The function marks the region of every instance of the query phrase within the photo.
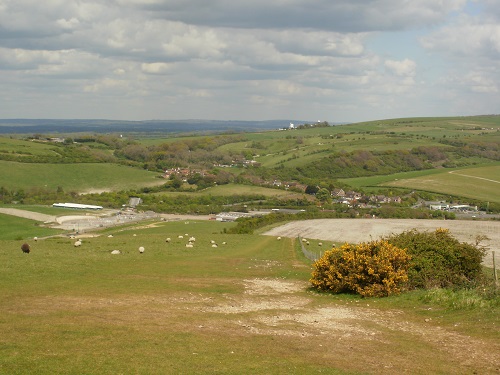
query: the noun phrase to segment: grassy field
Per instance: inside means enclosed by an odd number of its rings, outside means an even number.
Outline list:
[[[36,237],[41,237],[59,234],[61,230],[40,227],[38,222],[31,220],[16,217],[8,215],[0,214],[0,240],[21,240]]]
[[[15,208],[33,212],[56,216],[61,215],[65,215],[74,214],[75,212],[80,213],[84,215],[87,213],[96,213],[92,210],[80,210],[76,211],[73,209],[63,208],[50,206],[38,205],[27,205],[9,204],[7,205],[0,205],[0,208]],[[58,202],[53,202],[56,203]]]
[[[402,178],[397,180],[381,182],[381,185],[401,187],[430,191],[457,196],[479,199],[483,201],[500,202],[500,165],[472,168],[461,169],[450,171],[441,171],[441,173],[435,173],[417,177]]]
[[[19,241],[0,240],[0,368],[1,374],[86,374],[149,373],[174,374],[182,373],[233,374],[237,373],[296,374],[330,373],[334,374],[407,373],[493,373],[500,365],[495,355],[499,349],[498,308],[451,310],[417,293],[377,300],[312,293],[307,289],[311,268],[292,240],[256,235],[230,235],[223,232],[233,223],[179,221],[143,223],[134,227],[109,229],[96,237],[83,238],[82,247],[75,248],[72,240],[62,237],[43,240],[32,244],[32,251],[29,255],[21,253]],[[197,237],[193,248],[185,248],[188,236]],[[110,255],[112,249],[121,249],[122,255]],[[145,246],[144,255],[138,252],[138,246]],[[212,248],[211,240],[219,245]]]
[[[55,152],[51,149],[55,146],[48,143],[42,143],[4,137],[0,137],[0,153],[8,153],[20,155],[59,155]]]
[[[0,168],[2,172],[0,176],[0,185],[8,189],[23,189],[28,190],[33,187],[42,187],[51,190],[56,190],[59,185],[66,191],[86,192],[93,191],[102,191],[123,190],[162,184],[164,180],[156,178],[159,174],[135,168],[105,163],[63,164],[30,164],[4,161],[0,161]]]
[[[284,190],[256,186],[232,184],[226,184],[224,185],[219,185],[195,192],[162,192],[157,194],[169,196],[187,195],[190,196],[215,196],[238,195],[262,195],[266,197],[300,197],[304,195]]]
[[[281,163],[289,167],[300,167],[318,158],[326,156],[334,150],[350,152],[359,149],[372,151],[407,150],[420,146],[431,146],[446,147],[438,141],[444,138],[461,139],[494,142],[500,140],[500,119],[497,117],[432,118],[395,119],[329,127],[282,131],[274,131],[245,134],[247,141],[225,144],[217,149],[221,152],[242,152],[249,151],[256,155],[255,159],[265,167],[274,167]]]

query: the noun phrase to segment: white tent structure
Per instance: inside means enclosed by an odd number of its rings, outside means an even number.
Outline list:
[[[99,210],[104,208],[102,206],[92,205],[83,204],[71,203],[54,203],[53,206],[54,207],[68,208],[77,209],[86,209]]]

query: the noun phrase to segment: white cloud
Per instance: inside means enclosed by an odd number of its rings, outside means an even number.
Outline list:
[[[472,59],[483,58],[497,60],[500,58],[500,23],[485,23],[483,19],[475,17],[465,16],[460,18],[457,22],[441,29],[421,39],[421,42],[424,47],[444,54],[457,55]]]
[[[170,65],[166,63],[142,63],[141,66],[142,71],[147,74],[163,74],[167,73],[170,69]]]
[[[409,59],[405,59],[401,61],[390,60],[386,60],[384,64],[386,68],[387,68],[391,71],[398,76],[411,77],[416,76],[416,63]]]
[[[11,103],[1,113],[18,111],[15,117],[23,117],[23,108],[29,108],[31,114],[46,117],[56,114],[63,96],[65,109],[81,116],[152,118],[170,117],[255,118],[275,118],[293,116],[300,118],[328,118],[332,112],[337,120],[367,119],[377,117],[435,114],[441,108],[447,116],[457,102],[482,102],[473,109],[498,108],[491,97],[498,97],[500,38],[498,0],[482,0],[475,3],[476,14],[464,14],[466,0],[318,0],[312,3],[305,0],[289,0],[240,2],[229,0],[115,0],[102,2],[97,0],[30,0],[0,1],[0,79],[4,89],[0,96],[0,103]],[[377,52],[366,47],[372,35],[397,37],[402,30],[413,37],[409,45],[386,43]],[[416,36],[420,36],[421,45],[417,44]]]

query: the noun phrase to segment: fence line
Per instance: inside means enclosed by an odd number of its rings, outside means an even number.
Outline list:
[[[301,237],[299,236],[298,235],[298,240],[301,246],[302,251],[305,257],[310,260],[314,262],[318,260],[322,255],[321,251],[319,254],[311,251],[309,250],[305,247]]]

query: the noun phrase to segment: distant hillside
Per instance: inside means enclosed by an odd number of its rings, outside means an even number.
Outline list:
[[[4,119],[0,119],[0,134],[73,133],[165,133],[217,132],[227,132],[231,131],[240,132],[249,132],[276,129],[286,127],[291,123],[300,124],[311,123],[311,121],[292,120],[286,119],[282,120],[248,121],[190,120],[159,120],[137,121],[122,121],[95,119]]]

